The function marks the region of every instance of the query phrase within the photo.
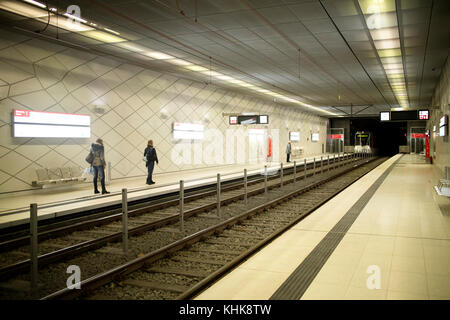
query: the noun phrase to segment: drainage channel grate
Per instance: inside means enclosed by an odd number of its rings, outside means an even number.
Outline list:
[[[394,162],[358,200],[326,235],[312,251],[297,268],[269,299],[274,300],[297,300],[301,298],[322,268],[359,215],[363,209],[389,174],[394,168],[397,163],[403,156],[402,156]]]

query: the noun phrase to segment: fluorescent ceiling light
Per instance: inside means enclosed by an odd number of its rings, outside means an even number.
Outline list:
[[[203,73],[203,74],[215,77],[222,76],[223,76],[223,74],[213,71],[208,70],[201,73]]]
[[[66,12],[66,13],[63,14],[63,15],[75,20],[79,21],[83,23],[87,23],[87,20],[85,20],[79,17]]]
[[[227,81],[231,80],[235,80],[233,78],[225,75],[219,75],[221,76],[217,76],[215,77],[221,80]]]
[[[46,9],[47,7],[46,5],[36,1],[32,0],[23,0],[26,2],[40,7]]]
[[[183,66],[193,65],[192,64],[192,63],[188,61],[180,59],[171,59],[167,60],[167,62],[178,65]]]
[[[238,85],[245,87],[254,87],[254,85],[244,82],[240,83],[235,83]]]
[[[396,28],[385,28],[381,29],[378,29],[370,30],[370,33],[373,40],[381,40],[398,39],[399,37],[398,29]]]
[[[403,65],[401,64],[383,64],[384,69],[388,70],[393,69],[403,69]]]
[[[115,31],[108,28],[105,28],[103,29],[109,32],[113,33],[117,35],[120,35],[120,33]]]
[[[41,9],[27,5],[23,3],[12,1],[1,1],[0,4],[0,9],[14,13],[23,16],[30,18],[36,18],[45,16],[48,17],[48,14],[46,10]]]
[[[392,75],[399,74],[403,74],[403,69],[388,69],[384,71],[387,73],[385,74]]]
[[[394,39],[392,40],[382,40],[374,41],[375,45],[375,46],[378,50],[383,49],[393,49],[400,48],[400,43],[399,39]]]
[[[142,52],[146,50],[146,48],[142,47],[139,46],[132,43],[127,42],[123,42],[115,45],[115,46],[119,47],[135,52]]]
[[[379,58],[386,57],[392,57],[401,56],[401,50],[399,49],[386,49],[382,50],[377,50],[378,54],[381,57]]]
[[[94,29],[85,25],[79,23],[75,23],[71,20],[67,18],[59,18],[57,19],[54,15],[51,19],[50,24],[57,27],[62,28],[69,31],[76,32],[81,32],[85,31],[94,30]],[[44,22],[48,22],[47,18],[43,17],[43,18],[38,19]]]
[[[114,43],[127,41],[125,39],[116,36],[106,32],[100,31],[94,30],[96,31],[90,31],[81,33],[82,35],[107,43]]]
[[[200,72],[206,71],[209,69],[196,65],[190,65],[192,66],[187,66],[184,68],[191,70],[191,71],[195,71]]]
[[[169,59],[173,59],[176,57],[171,56],[161,52],[155,51],[147,51],[149,52],[144,52],[143,54],[150,57],[158,60]]]
[[[402,78],[404,77],[403,73],[401,74],[389,74],[386,76],[390,79],[397,79]]]
[[[391,57],[381,58],[381,63],[382,61],[383,65],[388,64],[401,64],[402,62],[402,57],[398,56],[396,57]]]
[[[396,10],[395,5],[395,1],[393,0],[358,0],[360,6],[363,13],[366,14],[371,14],[387,12],[395,11]]]

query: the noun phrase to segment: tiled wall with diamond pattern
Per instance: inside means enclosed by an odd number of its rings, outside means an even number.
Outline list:
[[[146,169],[141,157],[148,139],[153,139],[157,149],[160,163],[155,173],[179,171],[218,163],[181,164],[172,162],[172,151],[177,144],[172,138],[172,122],[194,122],[203,123],[206,129],[218,129],[224,134],[227,129],[238,130],[242,126],[230,126],[224,113],[253,112],[257,114],[268,114],[270,118],[269,129],[279,129],[279,154],[283,160],[289,131],[301,131],[301,141],[299,145],[304,147],[307,154],[320,154],[325,140],[327,119],[299,111],[295,107],[283,106],[269,100],[265,100],[222,89],[213,85],[182,79],[118,61],[16,34],[0,30],[0,192],[4,192],[31,189],[31,182],[36,179],[36,168],[50,168],[72,166],[86,167],[85,159],[92,141],[99,137],[104,138],[107,161],[111,162],[111,178],[116,179],[146,175]],[[83,114],[91,115],[91,139],[12,138],[12,111],[17,108],[41,111]],[[320,130],[321,141],[314,143],[310,142],[310,132]],[[215,141],[215,137],[206,137],[203,148]],[[245,146],[237,146],[248,151]]]

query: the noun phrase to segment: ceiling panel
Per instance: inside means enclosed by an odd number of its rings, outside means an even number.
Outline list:
[[[123,47],[83,36],[79,33],[60,30],[59,35],[65,41],[88,48],[98,53],[114,55],[130,62],[204,81],[209,77],[163,60],[157,60],[133,51],[133,46],[140,46],[147,50],[156,50],[194,63],[234,77],[247,79],[252,84],[290,96],[296,96],[316,106],[325,108],[338,102],[337,96],[341,96],[340,102],[363,106],[374,105],[361,112],[366,114],[399,105],[386,74],[404,67],[411,106],[430,102],[433,90],[438,80],[449,51],[449,0],[396,0],[400,11],[380,12],[376,26],[365,23],[369,15],[364,16],[358,0],[185,0],[181,1],[165,0],[152,1],[136,0],[111,0],[106,4],[98,0],[79,0],[79,4],[86,19],[97,23],[100,28],[107,27],[117,32],[126,41]],[[43,23],[21,18],[17,15],[3,12],[0,17],[11,25],[34,31],[38,28],[43,28]],[[50,25],[45,32],[46,37],[56,37],[56,28]],[[58,0],[59,5],[64,8],[71,4],[71,0]],[[231,84],[216,79],[212,81],[228,88]],[[364,0],[364,11],[369,2]],[[348,111],[348,106],[339,106]]]

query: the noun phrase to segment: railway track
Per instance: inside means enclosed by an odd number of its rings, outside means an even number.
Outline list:
[[[82,297],[88,299],[182,299],[193,297],[206,286],[297,222],[383,161],[379,159],[369,163],[362,164],[355,169],[347,168],[338,173],[316,181],[312,181],[299,188],[287,188],[270,191],[270,199],[240,214],[228,218],[212,226],[206,228],[119,266],[85,280],[81,284],[81,290],[61,290],[45,297],[47,299]]]
[[[120,222],[115,225],[111,224],[86,231],[92,234],[96,234],[99,239],[83,241],[79,245],[64,247],[68,245],[52,239],[48,247],[60,249],[40,256],[40,267],[51,263],[57,267],[51,267],[53,273],[64,274],[67,263],[56,263],[60,260],[71,258],[75,255],[88,252],[73,263],[84,265],[93,259],[99,262],[95,264],[106,267],[104,268],[94,268],[93,272],[87,273],[99,273],[104,269],[126,263],[127,258],[122,255],[120,244],[113,246],[112,242],[120,240],[122,235],[116,230],[121,227]],[[138,215],[139,223],[131,224],[129,232],[130,235],[145,234],[154,229],[153,234],[158,233],[156,238],[149,235],[135,239],[134,243],[129,244],[136,250],[131,254],[131,258],[153,251],[179,240],[181,236],[177,227],[170,227],[170,225],[179,222],[178,208],[167,207],[163,213],[156,211],[152,211],[153,215],[151,221],[144,216]],[[187,208],[186,219],[187,234],[192,234],[218,223],[220,219],[212,214],[216,207],[216,202],[204,197],[199,200],[193,201],[191,208]],[[240,190],[231,190],[223,194],[222,206],[225,217],[236,215],[236,208],[231,208],[235,203],[244,197]],[[28,274],[20,274],[11,280],[0,284],[0,288],[14,289],[27,287]],[[24,261],[14,265],[9,265],[2,269],[4,278],[10,279],[12,275],[29,270],[29,262]],[[249,190],[249,207],[254,206],[262,201],[260,195],[265,191],[260,182],[255,181],[254,188]],[[68,235],[69,239],[87,240],[86,236],[75,232]],[[268,190],[280,187],[279,180],[268,185]],[[18,298],[27,298],[26,290],[13,290],[19,292]],[[40,271],[40,278],[43,273],[42,279],[51,278],[44,270]],[[284,178],[285,185],[291,182],[292,178],[287,174]],[[297,181],[301,178],[301,174],[298,174]],[[310,169],[307,175],[313,175]],[[40,291],[46,292],[49,287]],[[270,196],[278,196],[277,192]],[[243,211],[239,207],[238,212]],[[210,211],[210,214],[202,213]],[[272,177],[275,181],[277,177]]]
[[[112,214],[112,215],[57,228],[45,231],[39,234],[40,252],[38,262],[40,267],[99,248],[122,239],[121,225],[119,221],[123,218],[121,214]],[[152,204],[146,207],[136,209],[129,211],[129,235],[133,236],[171,224],[178,222],[178,206],[179,202],[178,198]],[[26,259],[29,255],[29,245],[18,247],[29,241],[29,237],[21,237],[0,243],[0,252],[4,251],[0,256],[0,280],[8,279],[17,274],[29,270],[30,260]],[[216,207],[215,190],[194,193],[185,198],[186,208],[185,217],[188,218],[206,210],[211,210]],[[242,191],[243,186],[242,182],[235,182],[222,189],[223,205],[243,198]],[[249,182],[250,189],[248,194],[250,197],[263,192],[263,177]],[[354,162],[355,158],[335,163],[324,164],[324,170]],[[268,189],[276,188],[279,183],[272,180],[279,180],[279,175],[268,176]],[[286,184],[292,180],[292,174],[288,173],[294,169],[284,169]],[[306,172],[306,177],[314,175],[312,164]],[[318,166],[315,171],[323,169]],[[305,174],[304,169],[301,174]]]

